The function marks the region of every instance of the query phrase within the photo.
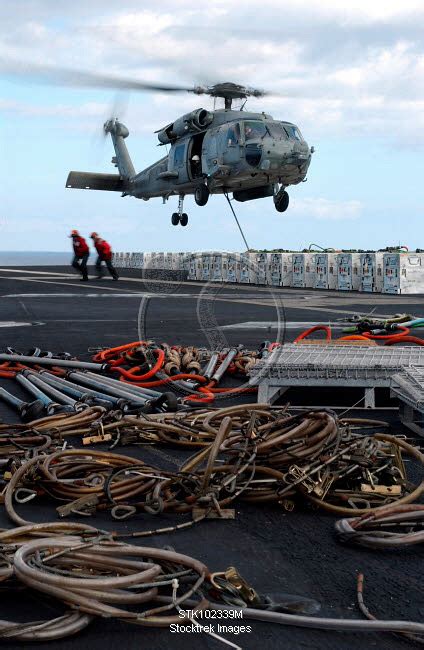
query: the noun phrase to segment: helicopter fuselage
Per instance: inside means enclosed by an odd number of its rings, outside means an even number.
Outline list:
[[[144,199],[175,194],[193,194],[199,184],[206,183],[211,194],[230,192],[279,184],[285,187],[304,181],[311,159],[311,152],[296,126],[287,122],[279,122],[264,113],[252,113],[222,110],[214,112],[212,123],[202,130],[179,137],[172,143],[169,154],[129,180],[128,194]],[[199,156],[199,161],[192,159]]]
[[[182,117],[158,131],[160,145],[171,147],[167,155],[139,173],[136,174],[124,140],[129,134],[128,128],[116,119],[108,120],[104,126],[105,132],[111,135],[116,154],[112,159],[120,174],[96,174],[81,172],[70,172],[66,185],[73,188],[120,191],[123,195],[145,200],[155,197],[162,197],[164,201],[173,195],[180,196],[179,217],[182,213],[182,201],[185,195],[194,194],[197,205],[205,205],[210,194],[229,193],[238,201],[246,201],[273,195],[276,209],[281,212],[288,208],[288,196],[285,187],[305,181],[313,150],[305,141],[296,125],[288,122],[274,120],[271,116],[265,113],[254,113],[227,109],[210,112],[203,109],[198,109]]]

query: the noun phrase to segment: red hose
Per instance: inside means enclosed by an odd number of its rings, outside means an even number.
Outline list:
[[[0,365],[0,377],[5,378],[14,378],[19,371],[26,369],[28,369],[29,366],[22,364],[18,362],[11,364],[8,360]]]
[[[281,345],[279,342],[274,342],[270,344],[269,349],[268,347],[269,352],[271,352],[275,349],[282,346]]]
[[[386,339],[384,343],[384,345],[394,345],[399,343],[403,344],[408,343],[410,343],[422,346],[424,345],[424,340],[418,337],[412,336],[406,336],[406,335],[401,337],[397,336],[390,338]]]
[[[348,336],[341,337],[337,339],[337,341],[364,340],[369,340],[369,337],[367,337],[363,335],[346,335]]]
[[[203,383],[208,382],[206,378],[200,375],[194,375],[185,373],[181,373],[176,375],[170,376],[163,379],[146,382],[142,382],[136,381],[127,382],[123,376],[120,377],[120,381],[127,383],[131,383],[137,386],[143,387],[147,388],[152,387],[162,386],[174,381],[188,379]]]
[[[183,401],[188,402],[188,401],[198,403],[203,403],[207,404],[213,402],[215,398],[212,394],[208,394],[210,395],[207,397],[200,397],[202,396],[193,395],[187,396],[183,398]]]
[[[131,361],[141,363],[136,359],[131,359],[132,354],[138,347],[143,346],[149,349],[149,342],[137,341],[131,343],[100,351],[93,357],[93,361],[102,363],[107,362],[110,366],[110,371],[118,374],[120,381],[144,388],[153,388],[165,386],[180,380],[190,380],[199,384],[192,394],[187,396],[184,400],[201,403],[210,403],[214,401],[216,394],[238,394],[242,392],[256,392],[257,387],[237,388],[216,388],[215,383],[198,374],[183,373],[154,379],[163,367],[166,359],[166,351],[160,348],[150,348],[156,357],[156,361],[153,367],[145,373],[139,375],[142,366],[138,365],[127,368]],[[227,374],[235,374],[239,369],[233,361],[227,369]],[[274,343],[269,346],[270,351],[280,344]],[[171,346],[171,349],[181,350],[181,346]],[[220,357],[221,362],[226,356],[223,352]]]
[[[332,337],[331,327],[324,325],[316,325],[306,330],[299,335],[294,341],[294,343],[298,343],[300,341],[305,339],[312,333],[316,331],[325,331],[326,333],[326,342],[331,341]]]
[[[98,362],[104,362],[109,359],[114,355],[121,352],[125,351],[133,347],[137,347],[141,345],[146,345],[146,341],[138,341],[134,342],[100,351],[100,352],[93,356],[93,361]]]
[[[117,371],[128,380],[133,381],[144,381],[152,377],[162,368],[165,357],[165,352],[159,348],[153,349],[153,354],[158,357],[156,363],[150,370],[145,373],[141,375],[136,375],[135,372],[140,370],[140,366],[136,366],[128,370],[115,366],[110,369],[113,371]]]

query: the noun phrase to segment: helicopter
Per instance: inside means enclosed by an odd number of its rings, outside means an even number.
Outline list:
[[[110,135],[115,152],[111,162],[119,172],[114,174],[73,171],[69,172],[66,182],[67,188],[120,192],[123,197],[130,196],[147,201],[155,197],[162,197],[164,203],[172,196],[178,196],[178,211],[171,214],[172,225],[188,226],[188,216],[183,210],[185,196],[193,194],[197,206],[205,206],[212,194],[224,194],[235,216],[229,196],[230,192],[235,201],[244,202],[272,196],[277,212],[285,212],[289,205],[288,186],[304,182],[315,147],[309,147],[297,126],[290,122],[276,120],[265,112],[246,112],[244,107],[249,97],[260,98],[267,94],[261,90],[230,82],[191,87],[161,84],[35,63],[1,60],[0,70],[9,75],[43,83],[75,86],[109,88],[116,90],[170,93],[186,92],[224,99],[224,108],[211,111],[203,108],[195,109],[156,131],[160,146],[170,146],[166,155],[142,171],[136,172],[125,142],[129,134],[128,128],[114,116],[103,124],[103,135]],[[240,108],[233,108],[234,100],[242,101]]]
[[[125,140],[129,134],[128,128],[116,118],[107,119],[103,127],[104,134],[110,134],[115,152],[111,162],[118,170],[119,174],[111,174],[70,171],[66,183],[67,188],[121,192],[122,197],[130,196],[147,201],[151,198],[162,197],[164,203],[172,196],[178,195],[178,211],[171,215],[171,225],[188,226],[188,215],[184,211],[184,196],[193,194],[197,206],[205,206],[212,194],[232,195],[234,200],[243,202],[272,196],[277,212],[285,212],[290,204],[286,187],[305,181],[314,148],[309,148],[296,124],[276,120],[269,114],[243,111],[244,103],[237,111],[232,105],[234,100],[245,100],[249,97],[261,97],[265,95],[263,91],[228,82],[190,88],[182,88],[122,81],[122,87],[170,92],[186,91],[224,99],[224,108],[212,111],[202,108],[195,109],[156,131],[160,146],[170,145],[168,154],[139,173],[135,171]],[[103,78],[106,85],[110,78]],[[90,75],[85,81],[90,82]]]

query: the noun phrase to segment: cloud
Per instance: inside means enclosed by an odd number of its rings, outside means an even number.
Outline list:
[[[360,217],[363,207],[362,203],[356,200],[342,201],[336,201],[320,197],[316,198],[297,198],[290,208],[290,215],[294,218],[299,217],[333,221],[354,220]]]
[[[58,104],[52,106],[44,105],[38,105],[10,100],[4,100],[0,99],[0,112],[10,113],[33,117],[67,117],[95,117],[104,116],[108,105],[94,102],[88,102],[79,106]]]
[[[424,49],[421,26],[424,19],[424,4],[417,0],[387,0],[383,5],[363,0],[353,0],[347,4],[334,0],[292,0],[282,8],[280,0],[263,0],[260,7],[250,0],[241,4],[235,0],[211,0],[206,11],[203,6],[188,0],[163,0],[158,8],[153,2],[142,3],[128,0],[123,10],[110,0],[74,1],[71,9],[52,0],[21,0],[19,13],[6,2],[0,10],[0,58],[59,65],[153,81],[195,84],[229,79],[270,90],[274,95],[247,103],[250,110],[265,110],[298,123],[309,139],[336,136],[377,136],[403,145],[424,146]],[[143,95],[139,110],[131,109],[137,131],[151,130],[198,105],[198,98],[185,95],[168,97]],[[63,105],[53,114],[80,121],[83,113],[69,111]],[[43,115],[34,108],[30,115]],[[89,117],[90,102],[84,102]],[[202,103],[210,104],[209,98],[202,98]],[[93,90],[94,105],[98,95]]]

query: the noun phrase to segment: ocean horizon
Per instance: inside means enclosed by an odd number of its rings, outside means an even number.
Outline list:
[[[66,252],[36,251],[0,251],[0,266],[6,267],[9,266],[37,266],[60,265],[66,265],[71,263],[72,257],[72,251]]]

